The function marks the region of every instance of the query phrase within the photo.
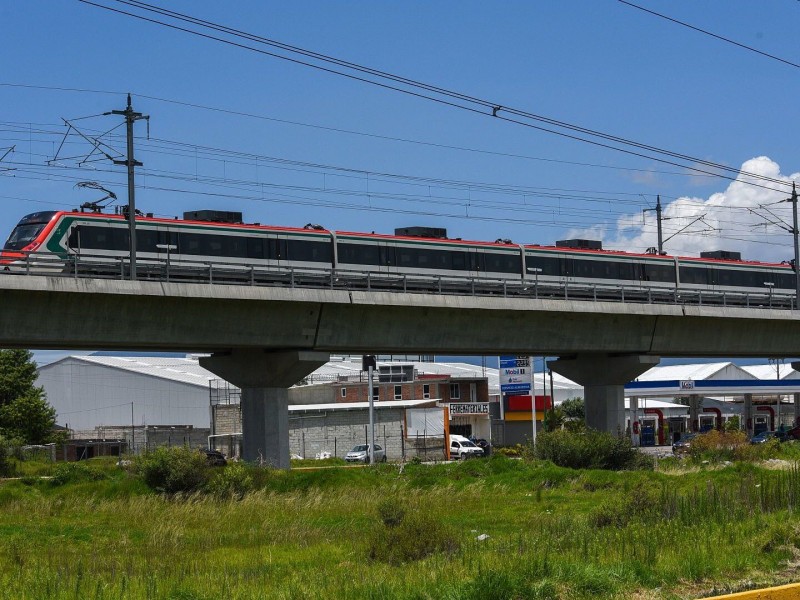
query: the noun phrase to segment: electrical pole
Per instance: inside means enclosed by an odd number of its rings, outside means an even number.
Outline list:
[[[662,208],[660,200],[660,194],[657,197],[656,211],[657,223],[658,255],[664,255],[663,246],[662,221]]]
[[[128,212],[130,247],[130,279],[135,281],[137,277],[136,260],[136,243],[135,220],[136,215],[134,170],[136,166],[142,166],[142,163],[134,159],[133,125],[139,119],[149,119],[149,116],[134,112],[131,103],[131,94],[127,95],[127,106],[125,110],[113,110],[106,114],[121,115],[125,117],[126,125],[127,149],[127,156],[125,160],[113,160],[114,164],[126,166],[128,175]]]
[[[800,308],[800,248],[798,244],[798,196],[795,183],[793,181],[793,186],[791,199],[793,212],[793,229],[792,229],[794,245],[794,257],[795,285],[796,290],[795,301],[795,308]]]
[[[657,197],[657,203],[655,209],[643,209],[643,213],[655,210],[657,219],[657,255],[664,255],[663,246],[662,217],[662,208],[660,200],[660,194]],[[648,253],[652,253],[654,248],[648,249]]]

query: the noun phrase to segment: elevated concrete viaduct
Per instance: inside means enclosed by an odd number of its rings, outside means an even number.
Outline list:
[[[288,466],[285,389],[326,361],[328,353],[423,353],[471,355],[530,354],[563,357],[551,364],[556,371],[586,386],[589,424],[613,432],[623,424],[623,384],[658,362],[660,356],[800,356],[800,312],[788,310],[492,297],[475,297],[318,289],[279,288],[11,275],[0,277],[0,347],[193,351],[214,353],[203,365],[244,390],[243,408],[246,421],[245,455],[249,460],[260,456],[279,467]]]

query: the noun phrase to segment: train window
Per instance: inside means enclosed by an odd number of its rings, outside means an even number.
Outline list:
[[[343,264],[380,265],[380,253],[379,246],[371,244],[340,243],[338,246],[338,254],[339,262]]]
[[[128,233],[126,229],[120,228],[97,226],[81,225],[72,230],[68,242],[71,247],[77,249],[123,251],[129,248]]]
[[[411,248],[404,246],[400,246],[396,248],[397,265],[401,267],[411,267],[416,266],[415,254],[413,254],[413,250]]]
[[[156,231],[147,229],[137,228],[136,233],[136,247],[138,252],[150,252],[154,253],[158,251],[156,247],[158,240],[158,236]]]
[[[796,278],[794,272],[785,272],[775,273],[773,276],[776,286],[774,287],[781,289],[795,289],[796,283]]]
[[[674,282],[674,265],[670,264],[658,264],[646,262],[641,264],[642,274],[643,280],[658,282]]]
[[[468,270],[467,253],[454,251],[452,254],[452,266],[454,270],[463,271]]]
[[[197,233],[187,233],[183,232],[176,236],[180,254],[237,258],[248,258],[248,247],[247,238],[240,236],[232,236]],[[158,237],[153,230],[152,235],[152,250],[144,250],[154,252],[162,250],[156,247]],[[137,238],[137,247],[140,245]]]
[[[520,270],[520,261],[519,254],[488,252],[483,252],[485,259],[486,272],[507,273],[512,273],[519,274]]]
[[[293,261],[312,262],[320,262],[331,263],[332,259],[332,249],[329,241],[304,240],[288,239],[288,259]]]
[[[709,284],[709,271],[708,267],[692,267],[681,265],[680,268],[680,279],[681,283],[707,285]]]
[[[247,237],[247,256],[251,259],[264,259],[268,257],[265,251],[266,241],[263,237]]]
[[[560,259],[556,257],[533,255],[528,254],[526,257],[526,267],[529,276],[532,276],[536,272],[532,269],[540,269],[539,275],[550,276],[560,276],[562,275]]]
[[[625,262],[619,262],[618,265],[619,270],[618,278],[621,280],[630,281],[634,281],[639,280],[638,270],[636,263],[624,261]]]

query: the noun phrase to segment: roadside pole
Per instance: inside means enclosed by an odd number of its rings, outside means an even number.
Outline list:
[[[373,389],[374,368],[376,365],[375,355],[365,355],[362,359],[362,370],[367,370],[368,374],[369,419],[369,423],[370,435],[368,452],[369,460],[369,464],[374,464],[375,433],[374,428],[374,404]]]

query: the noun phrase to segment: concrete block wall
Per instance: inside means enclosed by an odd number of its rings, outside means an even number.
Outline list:
[[[369,435],[369,421],[368,410],[355,410],[351,411],[324,411],[290,415],[289,421],[290,429],[290,452],[305,458],[314,458],[317,453],[325,451],[342,458],[357,444],[367,443]],[[403,409],[382,409],[375,411],[375,434],[376,444],[381,445],[386,451],[388,460],[398,460],[402,458],[404,449],[403,430]]]
[[[107,439],[117,439],[124,440],[132,453],[139,453],[146,449],[151,450],[160,446],[187,446],[191,448],[207,447],[210,428],[197,428],[190,425],[180,426],[149,426],[99,426],[92,429],[72,431],[71,439],[75,440],[90,439],[100,440]],[[133,443],[130,442],[133,436]]]
[[[213,427],[215,434],[233,434],[242,432],[242,421],[240,404],[220,404],[213,406],[213,418],[214,422]]]

